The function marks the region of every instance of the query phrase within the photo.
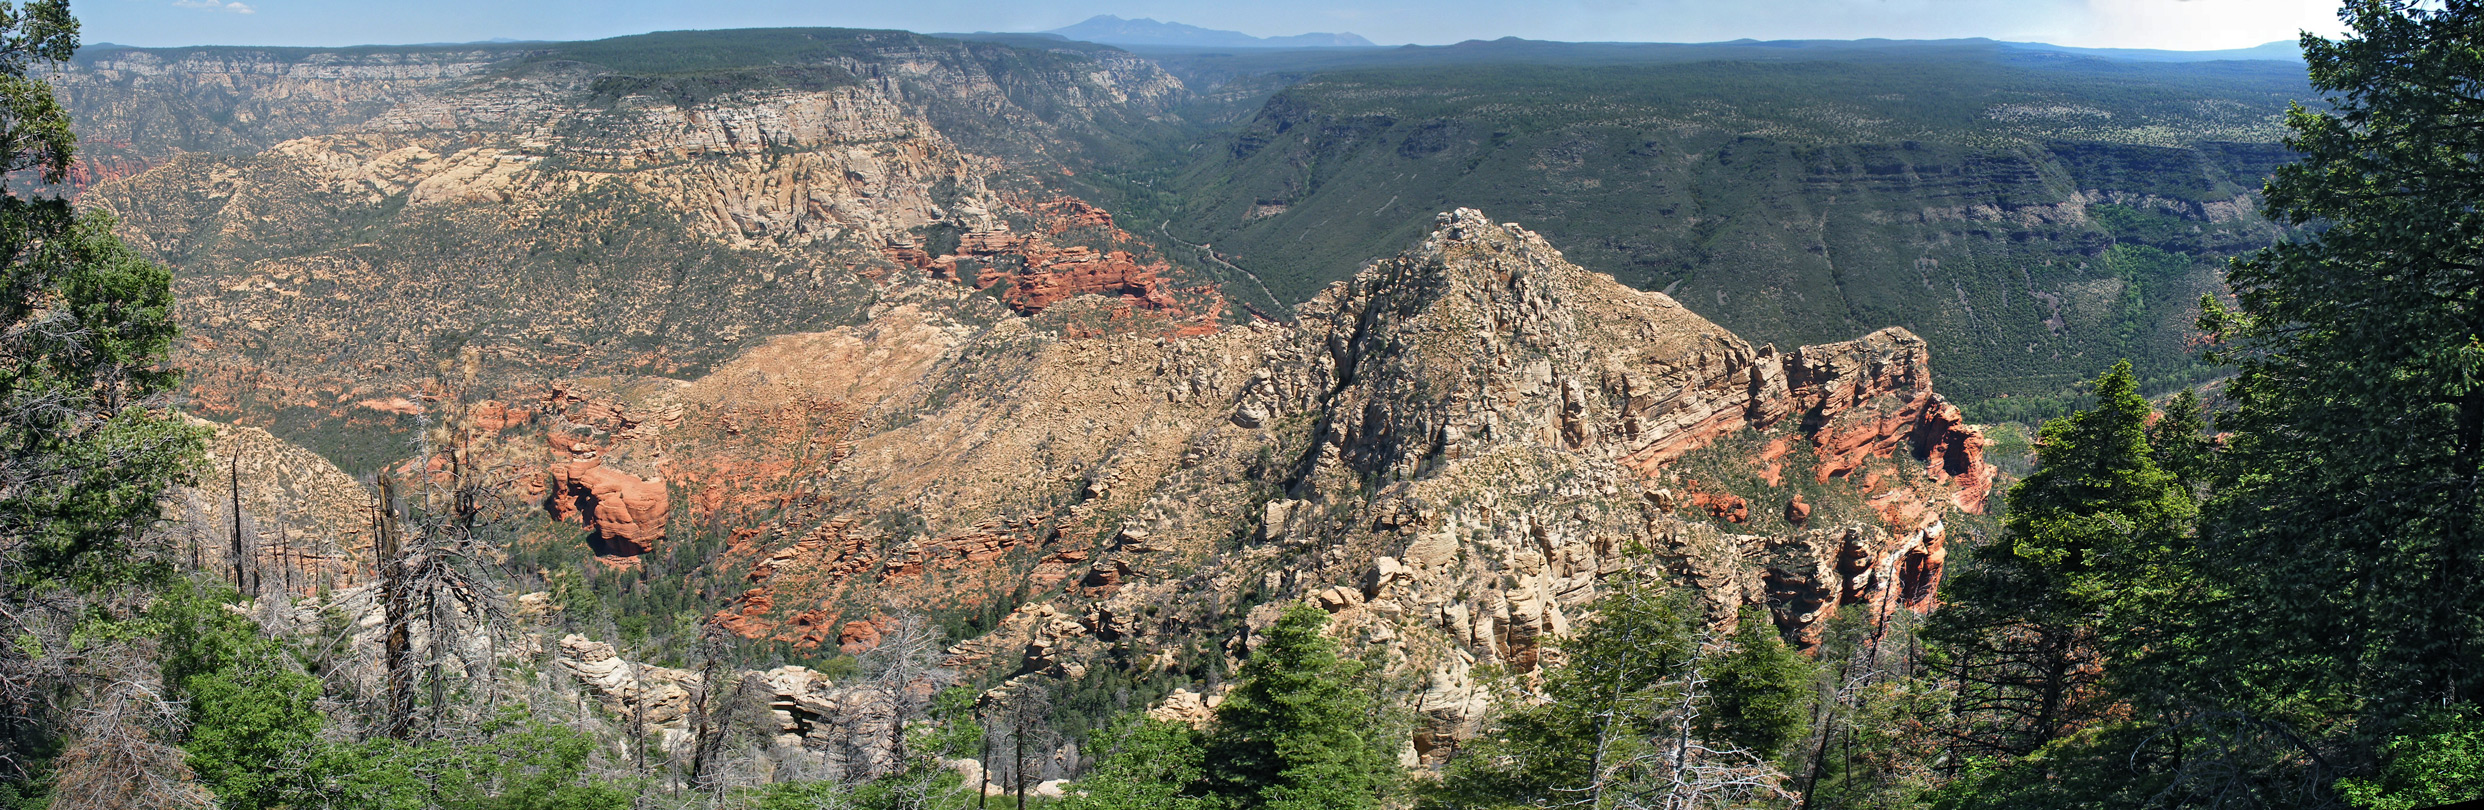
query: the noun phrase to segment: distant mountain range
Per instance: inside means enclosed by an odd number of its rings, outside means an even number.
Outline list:
[[[2233,60],[2253,60],[2302,61],[2299,41],[2280,40],[2248,48],[2195,51],[2106,48],[2081,48],[2038,43],[2005,42],[2001,44],[2026,50],[2049,51],[2129,61],[2184,62]]]
[[[1234,31],[1210,29],[1179,23],[1158,21],[1150,18],[1126,19],[1111,15],[1099,15],[1073,25],[1044,32],[1074,40],[1117,45],[1242,48],[1367,47],[1376,47],[1375,43],[1353,33],[1313,33],[1276,37],[1258,37]]]
[[[1258,37],[1234,31],[1212,29],[1148,18],[1126,19],[1111,15],[1098,15],[1080,23],[1035,34],[1085,42],[1125,46],[1270,49],[1379,47],[1367,39],[1354,33],[1313,33],[1276,37]],[[1949,42],[1988,42],[2015,50],[2057,53],[2129,61],[2156,62],[2188,62],[2238,60],[2301,61],[2298,43],[2285,39],[2247,48],[2193,51],[2119,48],[2085,48],[2033,42],[2011,42],[1974,38]],[[1763,41],[1746,39],[1709,45],[1795,46],[1818,43],[1810,41]],[[1868,46],[1875,43],[1906,44],[1890,40],[1854,40],[1851,44]],[[1617,42],[1609,43],[1574,43],[1587,46],[1643,44]],[[1531,42],[1507,37],[1499,42]]]

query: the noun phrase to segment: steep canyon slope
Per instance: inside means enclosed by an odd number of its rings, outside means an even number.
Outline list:
[[[1643,72],[1567,84],[1582,95],[1517,105],[1544,76],[1519,70],[1447,90],[1391,73],[1322,77],[1273,96],[1232,133],[1197,128],[1203,97],[1147,61],[1108,48],[951,41],[894,32],[800,30],[656,35],[601,42],[399,49],[103,51],[52,77],[89,131],[80,202],[118,215],[133,244],[177,270],[191,411],[221,421],[218,480],[178,494],[191,548],[239,525],[289,590],[369,601],[368,475],[438,481],[443,446],[490,471],[519,587],[577,594],[580,577],[673,601],[630,626],[716,624],[792,661],[867,650],[901,612],[933,615],[959,634],[950,661],[980,675],[1065,681],[1065,712],[1199,703],[1282,603],[1311,601],[1425,714],[1411,745],[1425,755],[1475,731],[1483,671],[1528,672],[1610,574],[1638,570],[1696,589],[1718,622],[1758,606],[1793,640],[1816,642],[1834,611],[1931,608],[1951,538],[1981,530],[1996,479],[1981,432],[1932,383],[1936,352],[1946,393],[1963,365],[1981,394],[2042,392],[2105,351],[2179,343],[2180,303],[2213,279],[2208,257],[2274,232],[2249,214],[2251,178],[2268,162],[2258,108],[2208,102],[2175,123],[2233,122],[2232,141],[2138,144],[2169,124],[2114,108],[2085,140],[2045,140],[2087,108],[1974,97],[1917,110],[1905,99],[1735,107],[1704,91],[1648,101]],[[612,637],[535,645],[591,685],[622,666]],[[835,705],[816,673],[777,670],[785,700]],[[1707,67],[1776,88],[1817,69]],[[2007,131],[2003,140],[1946,139],[1952,113]],[[530,592],[531,621],[558,625],[575,605]],[[1214,144],[1170,173],[1166,143]]]
[[[97,146],[80,202],[118,214],[133,245],[178,270],[194,410],[264,426],[364,472],[404,456],[420,390],[444,357],[473,348],[494,397],[513,400],[540,395],[547,380],[609,372],[692,376],[769,336],[855,323],[886,292],[943,270],[958,287],[992,290],[1005,308],[959,299],[963,310],[1031,312],[1074,295],[1097,293],[1167,329],[1212,328],[1223,309],[1211,285],[1189,280],[1103,213],[1062,196],[1039,176],[1071,164],[1081,136],[1160,113],[1179,84],[1127,54],[1029,51],[888,32],[797,31],[659,35],[563,47],[396,51],[120,50],[89,56],[53,78]],[[748,36],[774,36],[773,50],[749,51]]]
[[[749,586],[721,616],[738,633],[808,646],[870,643],[876,617],[898,609],[967,616],[1007,608],[990,632],[955,647],[952,661],[997,673],[1124,683],[1145,700],[1213,682],[1282,603],[1307,600],[1338,614],[1341,628],[1430,712],[1419,749],[1469,733],[1482,707],[1474,667],[1529,671],[1606,575],[1632,569],[1695,588],[1721,621],[1742,605],[1766,608],[1791,638],[1815,641],[1831,612],[1852,604],[1883,612],[1932,606],[1950,534],[1980,524],[1997,472],[1982,460],[1983,437],[1931,388],[1928,346],[1902,329],[1785,351],[1748,343],[1657,293],[1636,291],[1570,264],[1538,235],[1463,209],[1443,216],[1421,244],[1325,291],[1296,311],[1297,326],[1258,325],[1198,338],[1046,335],[1015,319],[972,333],[927,329],[918,312],[891,311],[872,327],[901,381],[861,415],[810,491],[727,552],[747,564]],[[962,336],[930,365],[904,359],[945,339]]]
[[[1943,347],[1948,390],[1985,419],[2024,419],[2056,412],[2073,384],[2128,356],[2154,388],[2203,378],[2188,341],[2199,296],[2219,291],[2224,258],[2270,243],[2279,230],[2256,213],[2258,187],[2288,154],[2278,141],[2288,104],[2310,98],[2299,65],[2275,62],[2144,65],[2013,52],[1990,43],[1752,43],[1703,46],[1570,45],[1508,41],[1352,57],[1360,62],[1302,76],[1277,65],[1196,57],[1168,66],[1193,80],[1226,82],[1194,117],[1235,116],[1234,127],[1199,138],[1193,151],[1157,167],[1134,195],[1181,240],[1208,244],[1288,303],[1308,298],[1358,262],[1422,232],[1406,213],[1472,205],[1529,222],[1581,259],[1640,289],[1665,290],[1696,311],[1742,333],[1808,343],[1899,324]]]

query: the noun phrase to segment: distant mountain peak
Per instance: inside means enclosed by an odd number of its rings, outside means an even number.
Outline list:
[[[1059,35],[1068,39],[1116,45],[1175,46],[1231,48],[1376,47],[1374,43],[1354,33],[1313,33],[1276,37],[1258,37],[1234,31],[1211,29],[1175,22],[1165,22],[1149,18],[1127,19],[1112,15],[1099,15],[1076,24],[1039,33]]]

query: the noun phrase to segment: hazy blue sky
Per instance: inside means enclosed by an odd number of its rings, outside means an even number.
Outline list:
[[[2198,49],[2241,47],[2294,37],[2300,29],[2335,33],[2337,0],[1242,0],[707,0],[73,0],[73,11],[84,21],[85,41],[157,46],[200,44],[330,45],[519,39],[587,39],[657,30],[770,26],[843,26],[935,31],[1030,31],[1059,27],[1099,14],[1147,17],[1267,36],[1320,31],[1352,31],[1384,44],[1438,44],[1506,36],[1577,41],[1714,41],[1741,38],[1944,38],[1977,36],[2081,46]]]

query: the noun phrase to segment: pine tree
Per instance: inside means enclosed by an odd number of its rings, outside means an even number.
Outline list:
[[[1945,650],[1945,667],[1957,689],[1958,740],[1964,755],[2020,758],[2105,717],[2119,699],[2105,690],[2108,670],[2140,680],[2146,655],[2181,635],[2184,603],[2197,589],[2189,573],[2190,533],[2197,509],[2190,484],[2158,464],[2159,452],[2150,442],[2152,413],[2125,361],[2094,382],[2094,406],[2043,425],[2038,452],[2040,467],[2008,493],[2008,514],[1999,540],[1977,548],[1944,589],[1945,607],[1933,615],[1926,635]],[[2211,460],[2200,433],[2196,401],[2178,397],[2173,411],[2155,421],[2155,434],[2176,442],[2182,467],[2204,477]]]
[[[2166,403],[2158,420],[2147,430],[2147,439],[2159,467],[2174,476],[2194,493],[2195,498],[2205,494],[2214,483],[2218,459],[2216,441],[2209,435],[2206,411],[2194,390],[2184,388]]]
[[[0,784],[25,778],[26,749],[46,747],[91,672],[75,678],[61,668],[74,658],[57,654],[111,613],[89,608],[136,585],[160,583],[173,561],[168,553],[140,544],[141,530],[158,517],[158,499],[168,486],[188,480],[204,449],[204,435],[169,412],[177,375],[161,365],[175,337],[169,273],[143,260],[115,237],[109,217],[76,211],[66,200],[0,190]],[[34,169],[49,184],[65,180],[75,154],[70,122],[39,71],[66,61],[78,45],[78,26],[64,0],[0,2],[0,168],[0,174]]]
[[[2172,631],[2162,620],[2179,606],[2188,582],[2184,560],[2198,506],[2177,476],[2158,465],[2146,434],[2154,410],[2138,392],[2130,364],[2123,360],[2094,382],[2095,406],[2042,426],[2039,453],[2039,469],[2010,490],[2003,535],[2013,554],[2040,569],[2046,599],[2057,598],[2065,619],[2088,622],[2107,657],[2136,655]]]
[[[2341,14],[2351,33],[2337,40],[2303,39],[2311,83],[2328,103],[2290,112],[2288,145],[2302,155],[2268,183],[2264,208],[2270,218],[2301,229],[2292,239],[2234,264],[2228,276],[2236,301],[2231,310],[2210,302],[2201,324],[2217,342],[2214,356],[2240,369],[2226,394],[2235,407],[2219,417],[2238,478],[2209,507],[2201,546],[2227,598],[2205,606],[2188,690],[2266,715],[2311,721],[2352,711],[2381,729],[2418,708],[2484,701],[2484,409],[2484,134],[2484,0],[2352,0]]]
[[[1709,709],[1702,717],[1702,731],[1709,736],[1745,749],[1764,759],[1775,759],[1803,734],[1809,715],[1810,686],[1814,672],[1807,660],[1784,643],[1766,611],[1748,607],[1742,611],[1728,651],[1719,664],[1710,687]]]
[[[1308,605],[1296,605],[1283,612],[1241,670],[1239,685],[1217,711],[1215,725],[1207,740],[1207,790],[1243,807],[1276,810],[1348,810],[1376,807],[1398,771],[1391,741],[1368,691],[1360,685],[1361,665],[1339,656],[1337,643],[1322,634],[1328,614]]]

